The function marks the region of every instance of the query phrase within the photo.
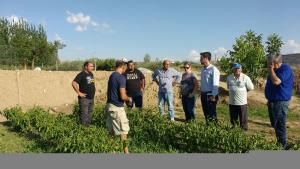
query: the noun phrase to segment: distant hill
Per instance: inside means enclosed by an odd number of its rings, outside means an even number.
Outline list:
[[[290,54],[282,55],[283,59],[283,62],[286,63],[290,64],[291,65],[300,65],[300,53],[296,53],[298,54]]]

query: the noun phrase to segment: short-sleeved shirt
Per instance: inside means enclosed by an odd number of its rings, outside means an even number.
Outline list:
[[[270,75],[268,76],[266,85],[265,90],[265,95],[268,101],[287,101],[291,100],[293,85],[294,76],[293,78],[293,72],[290,66],[286,64],[282,64],[279,69],[275,70],[275,73],[280,80],[281,80],[281,84],[277,85],[273,84]]]
[[[143,73],[139,70],[138,69],[134,69],[134,71],[126,71],[124,74],[124,75],[126,79],[126,87],[127,95],[131,96],[132,97],[136,96],[141,95],[141,84],[143,79],[145,79],[145,77]]]
[[[88,73],[84,71],[82,71],[75,77],[74,81],[79,84],[79,91],[86,94],[86,98],[91,99],[93,99],[95,94],[95,82],[94,78],[93,73],[90,72]]]
[[[238,79],[237,77],[236,77],[232,74],[227,77],[227,85],[229,92],[229,104],[232,105],[246,105],[247,103],[247,92],[254,89],[254,86],[250,78],[246,75],[242,73],[241,73]]]
[[[181,87],[181,95],[185,96],[193,92],[194,86],[195,88],[195,83],[196,77],[194,73],[184,73],[182,74]]]
[[[114,72],[110,75],[108,83],[107,96],[107,103],[110,103],[118,107],[124,107],[124,102],[121,98],[120,92],[120,88],[126,88],[126,81],[125,77],[121,74],[117,72]]]

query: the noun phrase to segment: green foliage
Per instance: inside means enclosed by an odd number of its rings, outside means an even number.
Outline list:
[[[241,64],[243,68],[243,72],[247,74],[252,80],[256,82],[258,79],[265,76],[267,72],[266,65],[266,60],[265,56],[264,47],[262,43],[262,35],[257,35],[255,32],[251,31],[247,31],[245,35],[241,35],[238,39],[237,37],[235,44],[233,46],[233,51],[230,52],[230,55],[221,59],[220,64],[221,70],[228,74],[231,73],[231,64],[234,63],[239,63]]]
[[[142,152],[169,153],[179,152],[182,153],[186,152],[191,153],[244,153],[253,150],[276,150],[280,148],[272,143],[267,143],[266,139],[261,135],[248,135],[244,133],[239,129],[233,129],[229,126],[223,124],[217,125],[212,124],[207,126],[203,121],[197,121],[188,124],[182,123],[174,123],[161,116],[156,112],[150,109],[141,112],[135,111],[127,111],[130,122],[129,145],[130,151],[138,153]],[[40,108],[34,108],[25,113],[19,108],[13,108],[4,111],[4,115],[10,120],[12,126],[18,131],[24,133],[37,135],[42,141],[45,152],[72,152],[81,153],[118,152],[122,152],[122,144],[118,138],[111,138],[106,130],[105,123],[105,115],[103,106],[96,106],[93,115],[93,121],[91,126],[87,127],[78,124],[79,120],[78,113],[72,115],[68,115],[60,114],[56,115],[50,114],[46,111]],[[73,111],[78,112],[78,107],[77,105]]]
[[[24,20],[17,22],[10,22],[4,18],[0,18],[0,65],[14,65],[18,67],[23,64],[25,68],[30,63],[33,69],[37,65],[54,65],[58,58],[57,53],[58,49],[62,49],[65,45],[58,41],[48,42],[46,33],[44,29],[41,25],[36,26],[31,24]]]
[[[147,63],[151,61],[151,56],[148,54],[147,53],[144,57],[144,62]]]
[[[97,70],[113,71],[115,68],[116,60],[112,58],[108,59],[97,59],[96,62],[97,66]]]
[[[274,34],[269,35],[267,38],[266,46],[267,44],[265,51],[266,49],[266,53],[271,54],[275,54],[277,55],[281,53],[281,48],[283,45],[284,44],[281,37],[278,36],[280,35],[278,35],[274,33]]]

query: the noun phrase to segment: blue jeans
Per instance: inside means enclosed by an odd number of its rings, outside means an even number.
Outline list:
[[[182,103],[183,109],[185,113],[186,121],[189,121],[195,119],[195,114],[194,109],[196,101],[196,96],[190,97],[187,96],[189,95],[182,95]]]
[[[174,118],[174,112],[173,97],[173,92],[160,92],[158,93],[159,101],[159,110],[162,116],[164,113],[164,108],[166,101],[168,105],[168,107],[169,115],[171,119]]]
[[[286,145],[286,117],[287,115],[289,102],[287,101],[275,101],[273,102],[268,102],[268,109],[271,125],[275,130],[276,135],[278,143],[281,143],[285,149]]]

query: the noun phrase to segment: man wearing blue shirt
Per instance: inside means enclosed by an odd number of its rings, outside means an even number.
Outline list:
[[[268,70],[269,74],[267,78],[267,81],[265,89],[265,96],[268,101],[268,110],[271,124],[275,131],[278,143],[282,144],[283,148],[287,148],[286,137],[286,118],[288,110],[288,106],[292,96],[293,80],[293,72],[290,66],[286,64],[282,63],[282,59],[281,55],[268,55]]]
[[[153,81],[157,83],[159,87],[158,97],[159,99],[159,110],[162,116],[164,113],[164,106],[166,101],[168,105],[168,107],[169,113],[171,121],[174,121],[174,117],[175,117],[174,113],[173,98],[173,87],[176,83],[180,83],[181,79],[181,74],[177,71],[175,69],[171,68],[170,67],[171,62],[168,60],[164,60],[163,63],[163,67],[154,71],[154,73],[152,75]]]
[[[216,66],[215,66],[210,63],[211,59],[211,53],[209,52],[204,52],[199,54],[201,55],[200,62],[205,67],[201,69],[201,82],[200,80],[201,88],[201,99],[202,107],[206,121],[206,122],[211,121],[217,122],[217,116],[216,107],[218,99],[218,92],[220,76],[220,73]]]
[[[106,112],[107,114],[107,122],[106,120],[107,127],[111,135],[119,135],[123,144],[124,153],[128,154],[128,145],[127,136],[130,129],[129,125],[129,121],[126,114],[124,107],[124,102],[129,102],[128,104],[132,105],[132,98],[127,96],[126,91],[126,79],[124,75],[122,74],[125,72],[126,68],[126,62],[122,60],[118,60],[117,62],[116,60],[116,67],[115,72],[114,72],[110,75],[108,83],[107,96]]]

